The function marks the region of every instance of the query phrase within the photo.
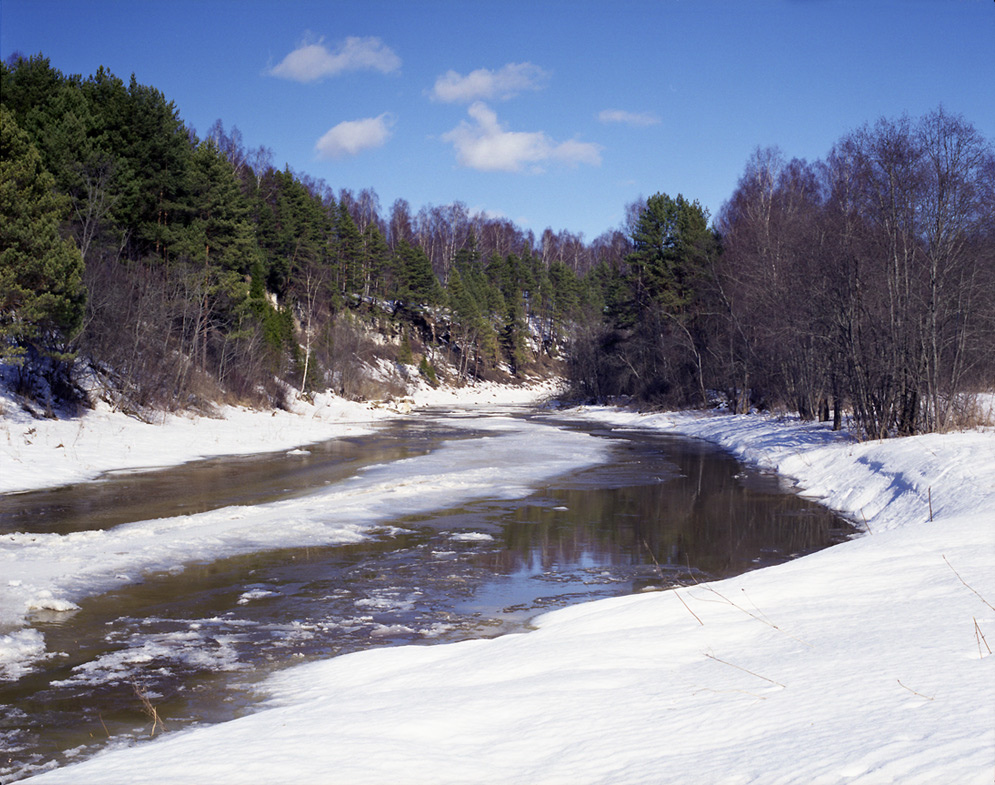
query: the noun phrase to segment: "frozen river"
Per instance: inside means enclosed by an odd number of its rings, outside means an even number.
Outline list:
[[[375,646],[459,640],[521,630],[542,610],[603,597],[734,574],[823,548],[850,533],[841,520],[783,488],[777,478],[747,469],[710,445],[678,437],[612,430],[558,419],[547,413],[501,411],[491,414],[431,411],[380,428],[373,436],[340,439],[289,452],[195,463],[169,470],[113,476],[96,483],[1,497],[0,528],[11,582],[52,598],[20,620],[4,608],[8,630],[19,624],[44,637],[45,653],[15,678],[0,683],[0,741],[8,760],[0,760],[0,780],[8,782],[52,761],[65,762],[128,739],[231,718],[254,710],[257,684],[277,668]],[[79,610],[59,611],[60,603],[77,605]]]

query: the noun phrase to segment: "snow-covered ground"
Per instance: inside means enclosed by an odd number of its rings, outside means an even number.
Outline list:
[[[758,416],[644,415],[606,409],[570,412],[621,427],[677,431],[717,442],[748,461],[792,477],[803,491],[853,518],[867,532],[858,538],[801,559],[723,581],[578,605],[541,616],[530,633],[454,644],[384,648],[287,669],[269,680],[272,702],[260,712],[223,724],[180,732],[38,776],[40,782],[545,783],[991,783],[995,774],[995,517],[995,430],[857,443],[818,424]],[[33,463],[34,448],[10,422],[3,462]],[[533,440],[526,454],[589,446]],[[503,462],[522,463],[513,436]],[[210,422],[203,421],[202,440],[212,440]],[[157,439],[167,444],[168,425]]]
[[[500,416],[494,409],[550,394],[550,384],[526,389],[485,385],[453,391],[424,390],[402,408],[460,402],[467,411],[461,416],[447,418],[448,425],[488,432],[485,439],[451,441],[431,453],[364,468],[347,480],[308,494],[266,504],[235,506],[72,533],[13,532],[0,535],[0,680],[17,679],[54,652],[47,651],[42,633],[26,624],[33,611],[71,612],[83,598],[138,580],[149,571],[182,571],[185,565],[272,548],[342,544],[369,537],[379,522],[402,515],[440,509],[465,500],[484,497],[515,498],[529,494],[533,482],[598,462],[605,451],[603,440],[564,429]],[[5,490],[47,487],[96,477],[106,472],[173,465],[200,457],[285,449],[290,456],[315,441],[367,432],[376,421],[399,416],[398,407],[364,406],[325,395],[313,404],[298,403],[296,412],[258,412],[229,408],[218,418],[168,417],[153,426],[101,408],[79,420],[32,420],[8,404],[1,426],[6,436],[0,455]],[[483,420],[472,415],[485,406],[491,415]],[[73,449],[64,448],[74,430]]]
[[[0,494],[93,480],[105,472],[162,467],[208,457],[288,449],[333,438],[369,432],[371,425],[417,408],[432,406],[529,403],[556,392],[553,382],[516,387],[482,383],[461,388],[441,387],[434,389],[423,383],[414,388],[411,396],[394,402],[358,403],[327,394],[316,395],[312,402],[292,399],[289,411],[262,412],[231,406],[219,408],[217,417],[163,415],[154,426],[114,410],[102,402],[81,418],[35,419],[21,409],[15,400],[0,389]]]

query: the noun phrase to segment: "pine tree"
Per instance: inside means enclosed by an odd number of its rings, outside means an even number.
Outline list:
[[[5,107],[0,106],[0,357],[20,362],[29,348],[49,357],[64,357],[66,345],[80,328],[84,317],[85,291],[82,283],[83,259],[73,242],[60,236],[60,223],[68,214],[68,201],[54,192],[54,177],[42,168],[40,155]]]
[[[407,240],[401,240],[398,244],[398,280],[395,294],[410,307],[422,305],[434,305],[438,303],[442,294],[441,286],[432,268],[429,258],[420,247],[409,244]]]
[[[337,248],[339,260],[339,267],[338,280],[340,293],[344,295],[359,293],[362,289],[362,258],[363,254],[362,237],[356,224],[349,211],[346,203],[342,202],[339,206],[336,227]]]
[[[627,259],[634,276],[636,307],[658,305],[667,313],[673,315],[684,312],[694,297],[696,284],[702,273],[703,261],[714,245],[714,237],[708,227],[708,215],[697,201],[689,202],[681,194],[674,199],[664,194],[658,193],[648,199],[632,233],[633,250]]]
[[[386,291],[388,274],[390,267],[391,255],[385,239],[376,224],[371,222],[367,226],[362,235],[363,263],[363,290],[364,296],[383,297]]]
[[[213,335],[218,335],[223,346],[229,338],[237,337],[244,318],[251,310],[249,288],[246,279],[258,254],[254,233],[248,219],[248,205],[234,173],[212,140],[207,140],[194,151],[181,216],[182,221],[172,234],[172,249],[189,265],[188,282],[189,291],[196,302],[191,354],[198,359],[201,369],[206,369],[210,342]],[[219,362],[226,361],[222,353]]]

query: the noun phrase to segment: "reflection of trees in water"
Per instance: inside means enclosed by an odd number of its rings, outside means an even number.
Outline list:
[[[660,470],[642,454],[642,478],[630,473],[630,481],[648,483],[610,488],[546,488],[542,505],[522,505],[504,529],[504,550],[492,552],[486,556],[487,565],[503,570],[567,568],[590,565],[653,565],[655,561],[665,568],[700,570],[719,577],[820,549],[839,540],[840,522],[832,513],[791,493],[758,491],[744,486],[737,477],[741,466],[721,453],[684,448],[676,441],[656,451],[658,459],[676,462],[682,476],[668,475],[662,482],[653,476]]]

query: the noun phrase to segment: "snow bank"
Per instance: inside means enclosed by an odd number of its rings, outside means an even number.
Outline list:
[[[165,414],[159,423],[149,424],[113,410],[104,404],[78,418],[36,420],[8,400],[0,402],[3,412],[0,422],[0,492],[22,491],[95,479],[105,472],[161,467],[214,456],[258,452],[262,444],[266,450],[280,450],[339,436],[365,433],[370,422],[393,414],[331,397],[318,397],[313,405],[296,401],[295,411],[260,412],[238,407],[221,407],[216,418]]]
[[[827,424],[800,421],[797,417],[750,415],[735,416],[694,412],[643,414],[619,410],[593,409],[576,411],[577,417],[606,422],[620,428],[643,428],[676,432],[717,443],[744,461],[794,480],[803,492],[874,532],[929,519],[931,513],[951,517],[974,511],[992,510],[995,523],[995,487],[991,484],[995,462],[995,430],[989,429],[960,433],[923,435],[909,438],[858,442],[845,432],[833,432]]]
[[[990,431],[857,444],[816,425],[751,417],[644,416],[598,409],[578,414],[629,426],[675,430],[715,440],[751,461],[790,474],[805,491],[868,524],[869,534],[802,559],[719,582],[577,605],[542,616],[531,633],[448,645],[378,649],[289,669],[270,679],[271,705],[263,711],[228,723],[181,732],[41,775],[34,782],[500,783],[990,783],[995,769],[995,633],[995,434]]]
[[[446,405],[477,406],[531,403],[556,391],[552,382],[516,387],[482,383],[462,388],[431,388],[426,382],[416,385],[410,397],[403,402],[357,403],[329,394],[317,394],[312,402],[293,400],[289,410],[259,411],[230,406],[218,408],[217,417],[163,415],[159,423],[149,424],[112,409],[102,402],[81,417],[37,420],[22,410],[11,396],[0,391],[0,494],[93,480],[105,472],[155,468],[219,456],[289,449],[333,438],[369,433],[371,424],[398,416],[417,407]]]

